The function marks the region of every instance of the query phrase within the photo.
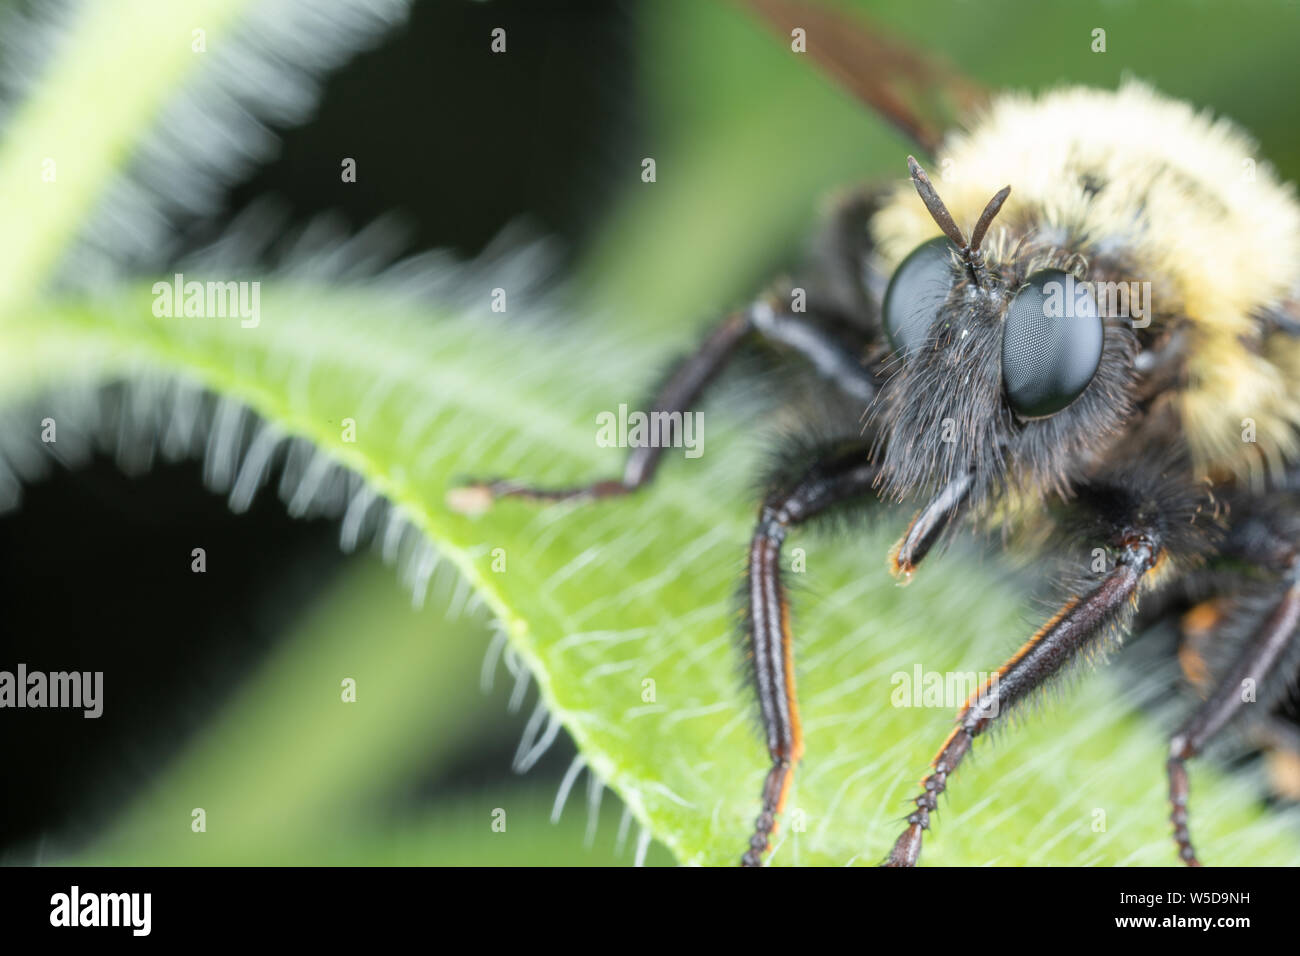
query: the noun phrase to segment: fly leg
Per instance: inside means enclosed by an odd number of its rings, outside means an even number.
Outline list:
[[[781,548],[789,530],[820,515],[828,509],[856,499],[875,498],[871,487],[878,470],[868,460],[868,444],[853,442],[829,448],[799,478],[770,492],[764,501],[749,549],[747,576],[747,605],[745,627],[745,646],[758,699],[761,718],[772,763],[762,790],[761,807],[748,848],[741,858],[741,866],[760,867],[776,825],[776,817],[784,808],[795,766],[804,753],[795,685],[793,650],[787,599],[781,576]]]
[[[924,834],[952,775],[979,736],[1014,705],[1034,692],[1112,628],[1125,627],[1145,582],[1164,554],[1161,537],[1155,525],[1119,528],[1118,551],[1114,568],[1090,591],[1070,598],[961,708],[956,725],[932,762],[932,771],[922,782],[922,794],[914,799],[915,809],[907,818],[907,826],[883,865],[899,867],[914,867],[920,855]]]
[[[762,299],[725,319],[707,335],[696,351],[676,367],[653,401],[653,413],[683,413],[698,399],[736,353],[742,342],[755,337],[790,348],[845,395],[861,401],[864,406],[875,396],[876,384],[869,371],[828,332],[810,321],[807,314],[795,314],[776,307],[770,299]],[[635,446],[628,455],[622,477],[559,488],[541,488],[513,479],[499,478],[472,482],[453,489],[447,500],[453,510],[472,514],[486,509],[495,499],[518,498],[538,502],[554,502],[603,499],[632,493],[652,480],[664,454],[664,443]]]
[[[1180,859],[1189,866],[1200,866],[1191,839],[1188,823],[1189,780],[1185,762],[1198,755],[1254,695],[1245,693],[1245,686],[1260,686],[1300,638],[1300,559],[1293,553],[1283,573],[1283,591],[1278,601],[1233,665],[1212,691],[1174,735],[1170,744],[1170,755],[1166,765],[1172,809],[1171,818]]]

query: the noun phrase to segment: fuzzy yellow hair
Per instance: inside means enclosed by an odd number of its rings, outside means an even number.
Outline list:
[[[938,191],[958,224],[968,231],[992,195],[1005,184],[1013,189],[986,247],[1003,248],[1025,227],[1063,228],[1087,241],[1123,249],[1136,281],[1150,281],[1155,315],[1184,321],[1191,337],[1187,387],[1175,397],[1199,473],[1247,476],[1294,458],[1300,450],[1300,342],[1285,334],[1266,336],[1257,315],[1300,287],[1300,213],[1291,184],[1283,184],[1242,129],[1131,80],[1115,91],[1068,87],[1034,97],[1012,93],[996,99],[970,129],[949,136],[932,171]],[[882,267],[889,273],[916,245],[941,233],[909,182],[901,183],[871,224]],[[1089,190],[1082,173],[1105,187]]]

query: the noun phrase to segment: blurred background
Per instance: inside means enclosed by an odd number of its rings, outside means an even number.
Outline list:
[[[110,697],[99,721],[60,711],[6,712],[0,795],[0,862],[601,864],[633,861],[638,835],[620,827],[621,806],[607,793],[590,821],[585,793],[575,791],[558,823],[550,822],[558,788],[576,752],[563,736],[526,776],[509,769],[533,701],[511,712],[514,675],[499,662],[490,691],[481,686],[490,633],[486,619],[458,613],[463,598],[446,579],[420,611],[374,554],[342,555],[334,522],[293,521],[270,493],[239,517],[204,488],[198,463],[162,467],[130,479],[107,458],[30,486],[20,509],[0,517],[0,665],[104,670]],[[549,238],[554,278],[579,312],[606,314],[681,338],[797,256],[827,197],[837,186],[899,173],[908,146],[730,4],[705,0],[559,2],[555,0],[416,0],[407,24],[327,78],[314,120],[283,131],[278,155],[230,193],[221,215],[189,225],[187,248],[211,242],[250,202],[270,203],[295,225],[327,215],[354,231],[389,213],[407,229],[408,251],[443,247],[472,258],[502,239]],[[940,53],[988,85],[1039,88],[1066,81],[1112,86],[1129,73],[1239,120],[1288,180],[1300,175],[1300,131],[1292,95],[1300,85],[1300,4],[1186,2],[1175,17],[1152,3],[916,2],[853,4],[896,33]],[[197,806],[230,822],[235,841],[190,841],[155,826],[161,810]],[[356,675],[367,706],[341,709],[312,674]],[[198,540],[225,557],[197,576],[175,559]],[[339,183],[338,156],[358,158],[358,183]],[[643,157],[655,157],[659,180],[649,190],[639,179]],[[492,28],[507,29],[508,53],[489,53]],[[497,834],[485,807],[506,809],[510,826]],[[1107,52],[1092,52],[1092,30],[1106,29]],[[647,863],[672,863],[665,849],[648,846]]]

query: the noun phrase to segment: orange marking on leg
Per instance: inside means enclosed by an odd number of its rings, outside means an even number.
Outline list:
[[[1202,655],[1195,648],[1185,643],[1178,651],[1178,658],[1180,667],[1188,681],[1198,688],[1206,688],[1209,682],[1210,676],[1208,667]]]
[[[887,556],[887,566],[891,576],[895,578],[901,586],[911,582],[914,571],[912,567],[903,567],[899,560],[903,544],[908,538],[917,520],[921,517],[922,511],[918,510],[909,523],[908,527],[891,548]]]
[[[782,785],[774,812],[778,814],[784,810],[793,778],[793,768],[791,767],[786,769]],[[774,824],[773,832],[776,832],[776,825]]]
[[[1211,676],[1203,653],[1214,631],[1219,625],[1223,616],[1223,604],[1221,600],[1211,599],[1198,604],[1184,614],[1180,622],[1185,639],[1178,651],[1180,667],[1188,681],[1201,690],[1207,689]]]
[[[1150,568],[1146,571],[1144,575],[1152,586],[1157,582],[1159,578],[1167,568],[1167,552],[1161,548]],[[1132,599],[1136,606],[1138,592],[1135,588]]]
[[[1059,611],[1025,642],[1015,654],[997,669],[991,677],[977,688],[967,699],[958,714],[958,720],[962,719],[976,702],[993,687],[995,681],[1003,676],[1035,646],[1078,602],[1079,598],[1072,596]],[[951,734],[945,745],[953,739]]]
[[[1070,598],[1055,615],[1039,628],[1010,659],[997,670],[996,676],[1001,677],[1012,667],[1026,656],[1032,648],[1078,604],[1080,598],[1076,596]]]
[[[993,675],[972,693],[959,711],[957,716],[958,724],[950,733],[931,762],[932,767],[936,765],[947,748],[962,730],[961,722],[975,703],[994,686],[995,681],[1001,678],[1006,672],[1026,655],[1079,601],[1079,597],[1071,597],[1059,611],[1036,631],[1014,655],[995,671]]]
[[[962,732],[962,726],[956,726],[950,733],[941,746],[931,762],[932,767],[936,766],[944,752],[958,734]],[[922,785],[925,783],[923,779]]]
[[[789,606],[783,595],[781,602],[781,625],[785,674],[786,693],[791,722],[792,751],[789,758],[792,765],[796,763],[802,758],[804,746],[801,724],[797,702],[792,639],[789,622]],[[787,787],[789,782],[789,775],[787,775]]]
[[[1183,615],[1181,621],[1182,629],[1190,636],[1199,636],[1207,634],[1215,629],[1222,618],[1223,610],[1220,600],[1212,599],[1201,602],[1194,606]]]

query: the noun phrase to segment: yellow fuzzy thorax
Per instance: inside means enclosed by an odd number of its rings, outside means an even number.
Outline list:
[[[1025,231],[1063,229],[1086,238],[1084,252],[1095,243],[1122,248],[1134,280],[1151,282],[1154,322],[1180,320],[1191,337],[1187,387],[1174,396],[1199,473],[1249,476],[1295,458],[1300,450],[1300,340],[1285,334],[1264,335],[1257,314],[1300,289],[1300,210],[1291,186],[1280,182],[1251,139],[1235,125],[1158,94],[1146,85],[1130,81],[1116,91],[1069,87],[1035,96],[1003,94],[966,131],[950,134],[930,171],[937,191],[962,229],[968,232],[991,196],[1006,184],[1013,189],[984,247],[1007,248]],[[901,182],[871,223],[881,267],[889,275],[902,258],[924,241],[941,234],[909,181]],[[1082,172],[1105,184],[1099,192],[1085,189]]]

